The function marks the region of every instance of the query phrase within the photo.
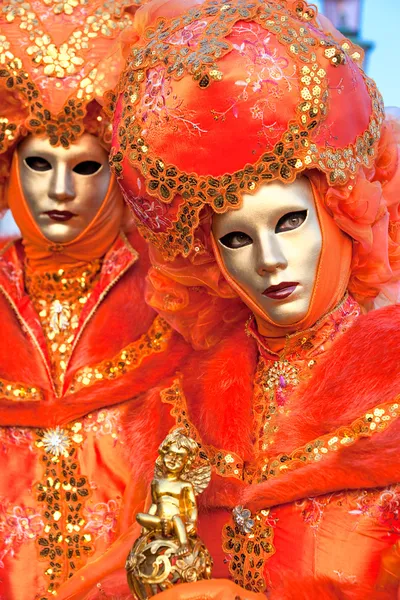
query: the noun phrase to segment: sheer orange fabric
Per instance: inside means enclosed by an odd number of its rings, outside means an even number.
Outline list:
[[[75,239],[70,242],[62,244],[55,244],[51,242],[41,233],[32,216],[22,190],[19,173],[17,149],[14,153],[10,176],[6,193],[9,205],[15,220],[21,232],[28,262],[33,269],[38,270],[52,271],[64,267],[75,266],[95,260],[104,256],[117,237],[121,227],[121,218],[122,210],[116,210],[117,205],[122,201],[116,180],[112,176],[106,196],[95,218],[85,230]]]

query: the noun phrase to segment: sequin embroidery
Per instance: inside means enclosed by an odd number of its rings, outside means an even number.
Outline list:
[[[264,564],[276,551],[273,543],[274,535],[274,522],[269,518],[270,510],[261,510],[252,517],[253,525],[250,532],[243,531],[234,514],[230,522],[224,527],[222,535],[223,542],[222,546],[224,551],[228,556],[230,572],[235,583],[248,590],[262,593],[266,591],[266,584],[264,576]]]
[[[38,314],[45,334],[50,357],[52,374],[58,394],[62,389],[66,370],[79,324],[79,318],[94,286],[100,278],[101,261],[97,260],[82,267],[67,270],[63,269],[50,273],[35,273],[27,270],[25,277],[26,288]]]
[[[108,359],[93,367],[84,367],[77,372],[69,389],[70,393],[78,391],[84,387],[88,387],[102,380],[109,380],[118,378],[130,371],[139,367],[143,360],[147,357],[155,353],[163,352],[168,344],[172,334],[172,330],[165,320],[160,317],[156,317],[148,331],[137,340],[126,347],[114,357]]]
[[[255,191],[266,182],[278,179],[286,183],[293,181],[305,169],[318,168],[326,173],[331,185],[345,183],[354,178],[361,166],[369,166],[375,153],[384,116],[382,100],[373,82],[365,77],[364,81],[374,108],[368,126],[351,145],[341,148],[333,148],[318,137],[326,116],[331,92],[326,65],[333,65],[338,69],[361,56],[348,40],[341,46],[319,28],[315,11],[307,9],[298,10],[285,3],[240,0],[224,5],[210,0],[171,21],[160,19],[155,27],[147,31],[143,43],[133,48],[119,86],[122,113],[118,130],[118,149],[111,153],[111,163],[117,176],[123,175],[124,164],[130,163],[141,175],[149,195],[158,201],[153,204],[159,212],[159,205],[172,205],[169,218],[164,218],[163,226],[152,226],[155,216],[146,209],[146,220],[137,213],[142,212],[141,200],[137,198],[131,203],[138,216],[138,225],[144,236],[170,260],[179,253],[187,257],[195,245],[194,231],[198,227],[201,209],[208,204],[217,214],[240,207],[243,194]],[[263,51],[261,35],[253,45],[251,57],[260,52],[265,70],[270,65],[273,75],[265,74],[265,81],[281,81],[283,86],[295,84],[299,89],[297,109],[282,131],[272,128],[267,137],[277,141],[252,164],[246,164],[240,170],[217,177],[186,172],[168,162],[154,150],[149,132],[171,120],[189,135],[202,135],[206,132],[189,111],[184,116],[173,84],[188,75],[203,91],[224,81],[224,73],[219,61],[234,50],[245,55],[244,49],[234,44],[234,34],[247,22],[249,44],[253,36],[252,22],[262,28],[264,36],[276,36],[281,47],[296,65],[295,72],[285,72],[285,61]],[[257,80],[250,67],[248,79],[235,82],[239,91],[226,110],[235,114],[246,96],[246,85],[253,90],[266,85],[263,79]],[[268,99],[267,89],[260,101],[251,107],[252,118],[263,121],[264,96]],[[111,94],[108,101],[108,111],[114,112],[117,98]],[[223,121],[227,113],[213,110],[214,120]],[[176,98],[176,103],[166,102],[166,98]],[[179,194],[183,201],[174,203]]]

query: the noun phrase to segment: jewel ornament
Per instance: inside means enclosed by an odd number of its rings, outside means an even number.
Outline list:
[[[58,426],[55,428],[46,430],[43,436],[42,441],[44,448],[47,453],[52,454],[56,457],[63,455],[67,452],[70,445],[69,434]]]

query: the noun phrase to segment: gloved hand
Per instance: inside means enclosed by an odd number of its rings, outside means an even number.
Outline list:
[[[197,582],[177,585],[170,589],[157,595],[157,600],[266,600],[266,596],[261,593],[250,592],[240,587],[234,583],[226,579],[213,579],[209,580],[204,580]]]

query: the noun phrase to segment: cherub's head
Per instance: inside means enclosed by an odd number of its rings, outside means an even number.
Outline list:
[[[197,442],[178,431],[175,431],[168,435],[159,447],[159,452],[164,468],[169,472],[177,475],[188,469],[195,459],[198,453],[198,446]]]

